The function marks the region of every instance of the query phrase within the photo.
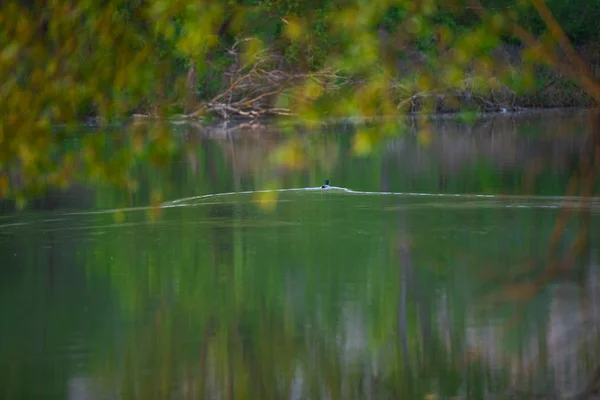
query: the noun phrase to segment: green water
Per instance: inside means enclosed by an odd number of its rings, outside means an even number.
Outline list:
[[[10,399],[339,399],[510,398],[565,397],[583,390],[598,360],[600,318],[598,262],[600,199],[563,198],[585,131],[586,119],[577,114],[566,119],[530,118],[500,120],[491,132],[488,125],[467,128],[449,121],[436,124],[431,143],[424,144],[409,135],[380,142],[366,157],[353,156],[348,128],[331,128],[303,137],[306,152],[326,151],[322,157],[308,157],[303,165],[289,170],[265,162],[274,145],[290,138],[284,134],[253,137],[203,138],[171,162],[167,171],[145,164],[135,167],[141,183],[138,194],[83,182],[63,192],[52,192],[21,213],[6,212],[0,216],[0,397]],[[149,207],[145,196],[160,186],[163,198],[160,207]],[[568,218],[556,242],[551,237],[562,214]],[[326,177],[339,189],[316,190]],[[555,260],[563,269],[548,278],[547,272]],[[586,244],[569,256],[572,245],[583,237]],[[555,135],[558,122],[572,131]],[[285,190],[258,192],[275,183]]]

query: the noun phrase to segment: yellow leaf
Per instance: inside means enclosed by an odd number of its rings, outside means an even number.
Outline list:
[[[356,154],[360,156],[365,155],[371,152],[372,148],[372,140],[367,131],[362,131],[355,134],[353,140],[353,150]]]
[[[245,42],[245,47],[242,56],[243,61],[245,65],[250,65],[256,60],[257,56],[264,48],[263,42],[256,38],[252,38],[252,39]]]
[[[445,71],[444,78],[445,83],[452,86],[460,86],[463,80],[464,76],[464,75],[461,69],[451,66],[453,67],[450,67]]]
[[[334,20],[340,28],[345,29],[348,27],[354,27],[358,18],[358,10],[351,8],[340,11],[337,15],[337,18]]]
[[[283,166],[292,169],[298,168],[304,165],[305,159],[303,152],[301,150],[300,145],[296,140],[291,140],[278,148],[273,154],[272,158],[274,162],[277,166]]]
[[[125,215],[123,211],[116,211],[113,215],[113,219],[115,222],[116,223],[120,223],[124,222],[125,218]]]
[[[304,86],[303,90],[303,94],[305,98],[306,97],[310,99],[315,99],[321,96],[323,92],[323,86],[318,83],[314,81],[310,81]]]
[[[30,164],[35,160],[36,156],[35,154],[30,147],[26,144],[22,143],[19,148],[19,155],[21,160],[25,166],[26,166]]]
[[[301,23],[299,19],[291,17],[289,17],[284,20],[288,22],[287,23],[284,29],[284,33],[289,39],[294,40],[299,38],[303,34],[305,30]]]
[[[432,88],[432,80],[430,76],[428,75],[420,75],[417,81],[418,87],[422,90],[428,90]]]
[[[256,192],[255,196],[256,201],[257,200],[259,207],[263,210],[268,212],[272,211],[276,208],[278,196],[278,192],[273,190],[269,191]]]

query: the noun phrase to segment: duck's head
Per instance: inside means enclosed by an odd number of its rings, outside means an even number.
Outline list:
[[[330,181],[329,180],[325,180],[325,185],[329,185],[330,183]]]

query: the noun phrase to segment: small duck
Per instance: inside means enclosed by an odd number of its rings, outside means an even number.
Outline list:
[[[326,189],[330,188],[330,182],[329,180],[325,180],[325,184],[321,186],[321,189]]]

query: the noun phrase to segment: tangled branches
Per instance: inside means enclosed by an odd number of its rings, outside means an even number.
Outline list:
[[[314,72],[306,73],[285,70],[285,61],[283,57],[272,52],[268,49],[264,49],[254,54],[249,62],[243,63],[239,54],[239,41],[228,51],[235,60],[229,69],[224,73],[227,82],[227,87],[211,99],[202,103],[192,112],[183,116],[187,119],[200,117],[207,114],[213,113],[225,119],[229,119],[235,117],[256,118],[268,115],[295,115],[289,108],[275,106],[277,96],[285,92],[290,96],[293,96],[292,89],[307,81],[312,80],[321,86],[325,91],[334,90],[342,85],[343,78],[334,70],[327,68]]]

